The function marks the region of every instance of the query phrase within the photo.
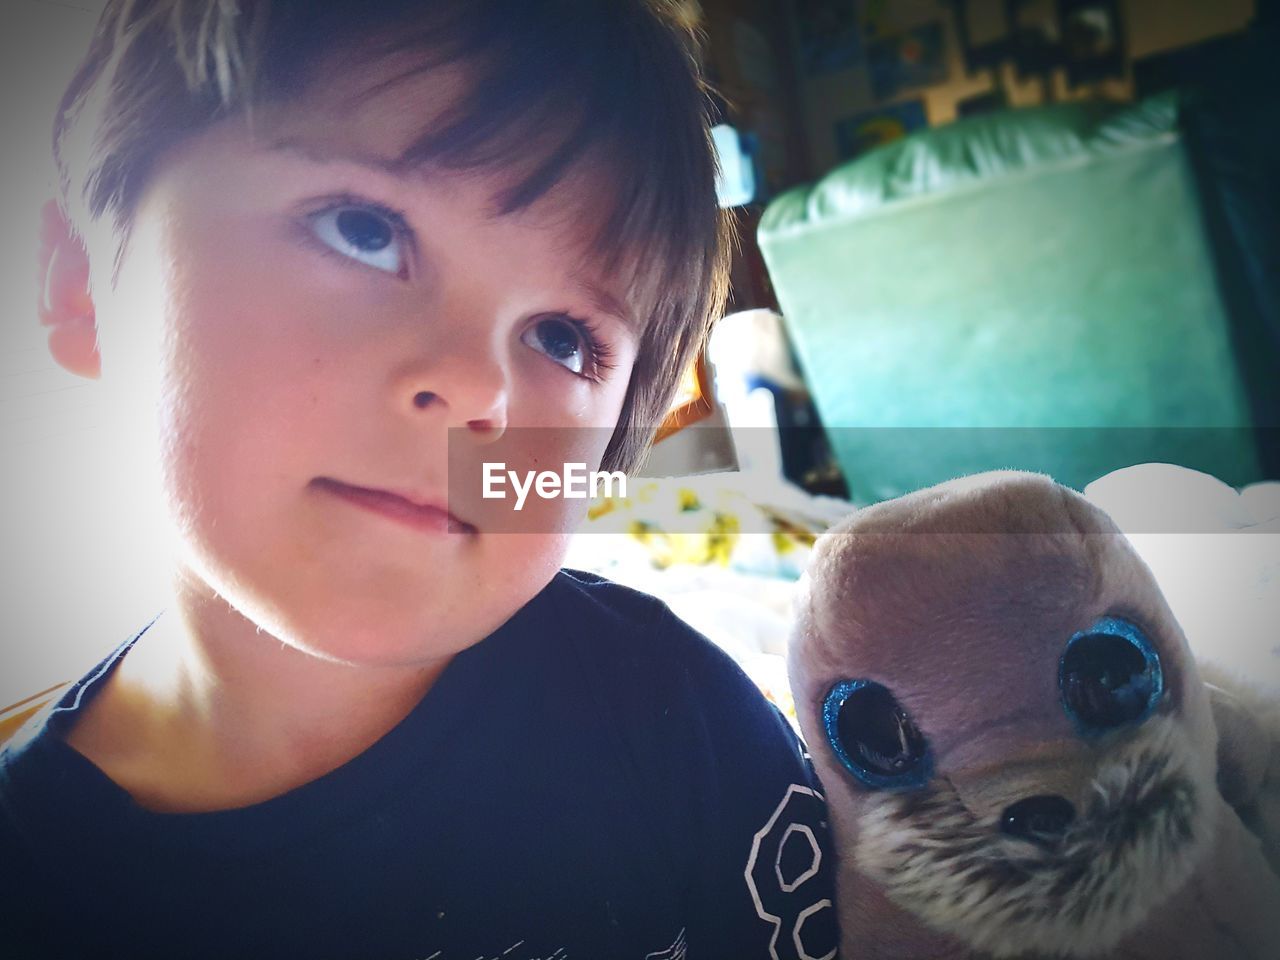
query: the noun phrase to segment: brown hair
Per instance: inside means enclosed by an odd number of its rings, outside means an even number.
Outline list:
[[[631,469],[637,464],[726,298],[730,222],[716,204],[714,155],[707,130],[707,97],[696,66],[695,38],[680,18],[677,0],[202,0],[110,0],[86,57],[65,94],[54,124],[54,151],[67,213],[82,232],[99,222],[111,230],[118,257],[126,242],[135,206],[158,160],[166,150],[226,116],[302,95],[323,60],[341,52],[363,57],[412,52],[423,70],[454,63],[467,66],[472,81],[458,103],[414,144],[407,158],[457,169],[517,169],[521,175],[498,199],[503,214],[527,207],[587,160],[602,164],[609,176],[613,204],[594,242],[606,270],[626,270],[632,303],[644,327],[623,411],[605,457],[606,469]]]

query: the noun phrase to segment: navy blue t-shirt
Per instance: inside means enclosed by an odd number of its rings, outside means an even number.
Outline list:
[[[367,751],[314,782],[250,808],[199,814],[160,814],[147,811],[61,739],[130,645],[123,647],[34,720],[0,755],[0,947],[6,956],[288,958],[382,960],[562,960],[834,957],[837,933],[831,900],[832,868],[823,801],[804,752],[789,726],[730,659],[652,598],[588,575],[564,572],[492,636],[458,655],[411,714]]]

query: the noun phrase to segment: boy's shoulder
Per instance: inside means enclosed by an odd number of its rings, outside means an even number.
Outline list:
[[[568,632],[573,656],[581,662],[603,726],[612,726],[618,755],[638,776],[633,798],[655,797],[657,810],[649,837],[672,838],[677,848],[698,850],[694,862],[684,861],[680,870],[719,904],[714,934],[689,927],[690,943],[733,942],[724,955],[763,956],[760,937],[773,928],[771,943],[805,944],[799,955],[834,957],[835,933],[831,894],[832,872],[825,802],[803,744],[787,720],[729,655],[675,615],[661,600],[591,574],[564,570],[549,588],[548,597],[574,626]]]
[[[562,643],[560,654],[573,663],[561,667],[575,675],[579,692],[587,691],[583,706],[590,706],[603,724],[612,725],[629,755],[654,769],[663,768],[677,781],[701,781],[703,788],[732,791],[735,785],[748,793],[786,781],[813,784],[808,756],[793,727],[727,653],[673,613],[660,599],[592,574],[567,570],[560,573],[544,594]]]
[[[571,613],[582,628],[579,633],[611,628],[607,634],[596,634],[595,639],[601,642],[600,652],[610,655],[629,652],[636,656],[673,663],[669,658],[674,657],[687,669],[706,664],[712,668],[736,668],[736,664],[728,654],[675,614],[663,600],[634,588],[593,573],[566,568],[561,570],[547,589],[547,597],[562,613]]]
[[[595,573],[563,567],[557,574],[547,589],[548,594],[556,605],[576,605],[577,610],[584,615],[614,622],[621,627],[640,629],[650,628],[671,615],[665,603],[658,598]]]
[[[57,701],[73,685],[70,680],[27,697],[15,703],[0,708],[0,750],[4,747],[31,719]]]
[[[547,601],[576,656],[591,671],[616,677],[623,686],[634,689],[645,679],[670,693],[691,696],[718,709],[762,712],[772,724],[777,712],[731,656],[675,614],[661,599],[592,573],[567,569],[560,571],[546,592]],[[650,702],[658,690],[649,689],[642,692]]]

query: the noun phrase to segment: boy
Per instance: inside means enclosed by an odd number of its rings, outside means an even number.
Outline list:
[[[642,0],[456,0],[380,2],[125,0],[111,4],[55,123],[63,204],[47,209],[41,313],[57,361],[102,381],[130,435],[120,446],[172,532],[175,559],[170,607],[16,734],[0,758],[0,936],[11,956],[464,958],[833,957],[835,945],[822,803],[798,743],[737,669],[654,600],[587,576],[557,571],[572,509],[537,533],[489,533],[474,491],[446,484],[445,460],[472,469],[492,451],[546,465],[585,457],[610,469],[633,466],[724,295],[724,250],[701,98],[686,39],[664,10]]]

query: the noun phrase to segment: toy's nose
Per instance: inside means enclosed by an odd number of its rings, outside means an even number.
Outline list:
[[[1056,795],[1045,795],[1027,798],[1011,805],[1003,811],[1000,821],[1001,830],[1012,836],[1042,845],[1051,845],[1061,838],[1075,817],[1074,806],[1063,797]]]

